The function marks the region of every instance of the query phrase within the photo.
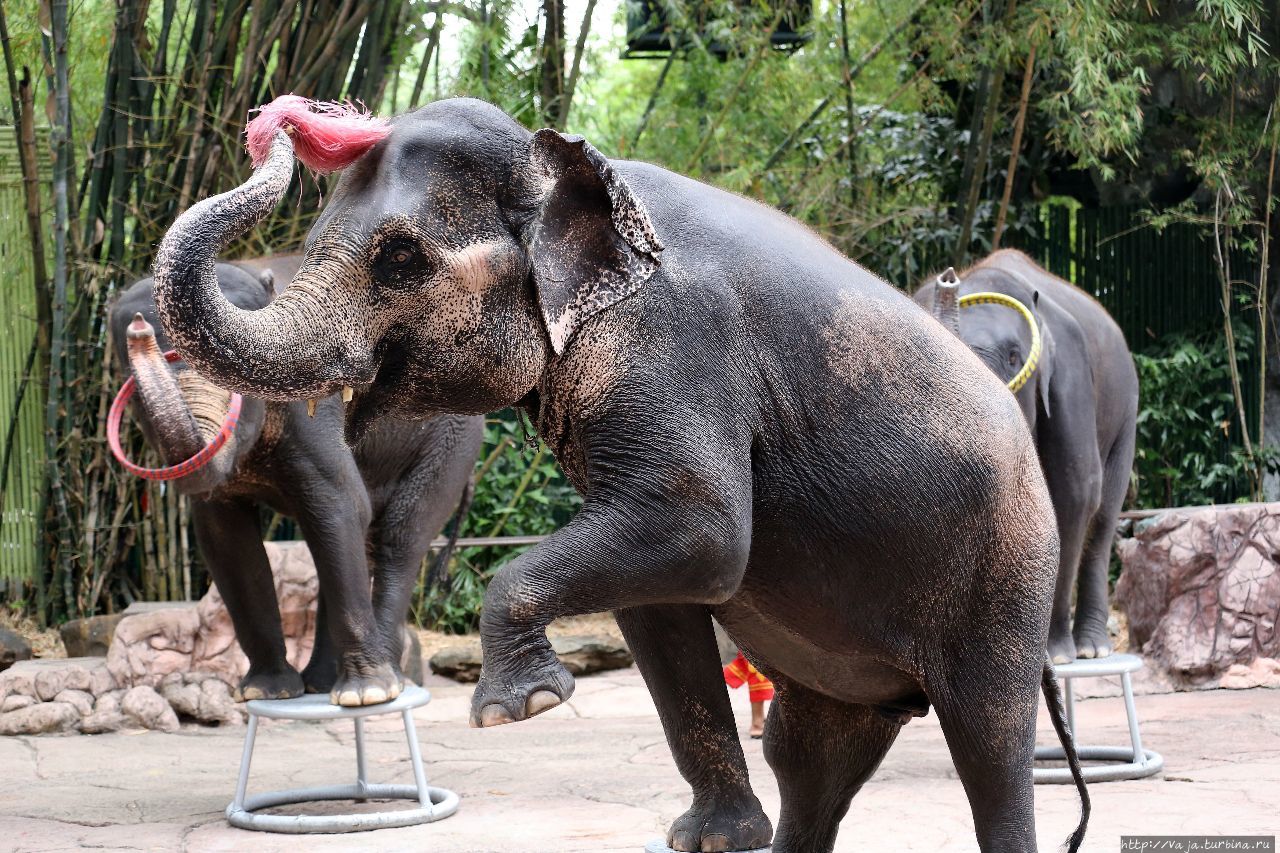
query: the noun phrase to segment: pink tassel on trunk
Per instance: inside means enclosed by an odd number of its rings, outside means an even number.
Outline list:
[[[255,168],[265,161],[276,132],[283,128],[291,133],[296,157],[309,169],[324,174],[342,169],[351,164],[391,132],[391,125],[385,120],[363,111],[351,104],[317,101],[290,94],[280,96],[258,110],[258,114],[246,127],[246,145]]]

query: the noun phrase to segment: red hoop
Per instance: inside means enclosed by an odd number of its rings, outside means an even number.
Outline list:
[[[206,465],[225,444],[235,430],[241,410],[242,398],[240,394],[232,392],[225,419],[217,435],[193,456],[175,465],[159,468],[148,468],[137,465],[127,458],[120,443],[120,429],[124,411],[136,388],[135,378],[130,376],[119,391],[110,407],[107,426],[107,438],[112,454],[127,471],[143,479],[162,481],[174,480],[191,475]],[[169,351],[163,354],[167,362],[181,361],[181,356],[175,351]]]

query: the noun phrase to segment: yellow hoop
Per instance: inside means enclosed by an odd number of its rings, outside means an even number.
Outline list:
[[[1031,350],[1022,368],[1008,383],[1009,390],[1016,393],[1027,383],[1037,368],[1042,348],[1040,331],[1034,317],[1028,308],[1020,301],[1003,293],[991,292],[977,292],[960,297],[958,304],[961,308],[982,304],[992,304],[1001,305],[1017,310],[1031,330],[1032,339]]]

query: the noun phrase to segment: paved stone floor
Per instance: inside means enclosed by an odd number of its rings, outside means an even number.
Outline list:
[[[219,851],[347,850],[532,853],[572,851],[639,851],[685,808],[687,789],[674,768],[651,702],[638,675],[632,670],[581,679],[571,703],[531,722],[475,731],[465,725],[470,688],[432,685],[434,700],[416,719],[432,783],[459,791],[463,802],[457,815],[437,824],[351,835],[290,837],[230,829],[221,815],[233,792],[243,728],[187,728],[176,734],[142,732],[104,735],[0,738],[0,851],[56,851],[81,849]],[[1094,815],[1085,849],[1118,851],[1120,834],[1280,834],[1280,690],[1252,690],[1142,696],[1138,700],[1145,739],[1167,759],[1164,774],[1151,780],[1094,785]],[[854,802],[838,840],[837,851],[975,850],[969,810],[933,714],[908,725],[879,771]],[[345,782],[355,774],[350,723],[265,723],[260,733],[250,790]],[[370,765],[373,781],[411,780],[398,718],[370,720]],[[1077,797],[1070,787],[1037,788],[1037,828],[1041,850],[1056,850],[1076,821]],[[1085,742],[1125,744],[1123,710],[1117,698],[1080,701],[1078,718]],[[770,814],[777,818],[778,792],[756,740],[745,745],[755,787]],[[746,696],[733,695],[745,731]],[[1052,733],[1042,715],[1042,742],[1049,742]]]

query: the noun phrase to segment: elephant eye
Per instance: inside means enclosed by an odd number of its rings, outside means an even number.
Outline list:
[[[389,244],[382,253],[381,258],[382,265],[393,271],[407,266],[415,260],[417,253],[412,245],[402,240],[398,240]]]
[[[398,284],[407,283],[410,278],[417,278],[417,274],[425,264],[423,256],[414,244],[404,239],[396,239],[388,243],[378,254],[375,266],[381,279],[388,284]]]
[[[1008,363],[1010,367],[1017,367],[1021,360],[1018,351],[1014,350],[1009,352]]]

